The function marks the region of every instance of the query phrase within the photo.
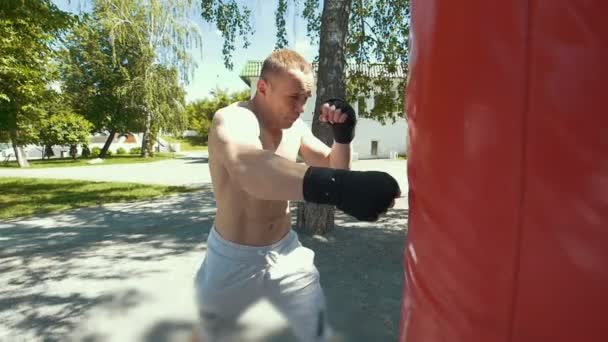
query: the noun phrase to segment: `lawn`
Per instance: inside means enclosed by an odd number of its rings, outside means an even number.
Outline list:
[[[79,158],[75,160],[71,158],[56,158],[40,160],[29,160],[30,168],[62,167],[97,165],[124,164],[153,162],[162,160],[175,158],[175,153],[156,153],[154,157],[147,158],[143,158],[138,155],[114,155],[104,158],[103,163],[97,164],[88,164],[93,158]],[[7,163],[0,163],[0,167],[17,168],[19,167],[16,161],[12,161]]]
[[[128,202],[148,199],[175,194],[194,191],[196,189],[176,186],[163,186],[127,183],[78,181],[66,180],[13,178],[0,178],[0,220],[30,215],[63,211],[69,209],[93,206],[105,203]]]
[[[199,137],[175,137],[165,136],[163,138],[172,143],[180,143],[180,147],[181,151],[206,151],[207,147],[206,143]]]

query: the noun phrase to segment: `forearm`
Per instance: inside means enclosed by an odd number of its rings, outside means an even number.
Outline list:
[[[231,177],[238,182],[247,193],[257,198],[265,200],[289,200],[298,201],[303,200],[303,194],[302,187],[304,175],[308,166],[291,161],[265,150],[252,149],[240,153],[236,159],[231,162]]]
[[[329,157],[329,167],[339,169],[347,169],[347,170],[351,169],[351,159],[352,149],[351,144],[347,144],[333,143]]]

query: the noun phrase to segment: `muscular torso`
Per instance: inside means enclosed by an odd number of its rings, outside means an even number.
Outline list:
[[[263,246],[271,244],[281,239],[290,230],[291,220],[288,201],[278,201],[260,200],[250,195],[241,188],[237,182],[232,181],[224,165],[214,157],[212,148],[210,145],[209,156],[209,163],[217,209],[215,227],[222,237],[239,244],[255,246]],[[282,131],[282,136],[272,136],[265,128],[260,128],[260,141],[264,149],[271,151],[280,156],[289,160],[296,161],[301,141],[301,122],[296,122],[291,128]]]

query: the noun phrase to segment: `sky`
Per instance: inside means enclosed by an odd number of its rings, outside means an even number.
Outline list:
[[[228,70],[224,65],[222,53],[223,39],[214,24],[204,22],[200,15],[199,0],[196,7],[195,21],[200,29],[202,38],[202,49],[190,49],[197,66],[188,83],[183,85],[186,90],[186,101],[190,102],[207,97],[212,89],[219,88],[233,92],[248,89],[248,87],[238,76],[242,68],[248,60],[263,60],[274,48],[276,40],[276,32],[274,16],[278,1],[266,0],[243,0],[238,2],[245,3],[252,10],[251,25],[255,32],[249,39],[252,44],[245,50],[239,40],[233,53],[233,70]],[[287,15],[286,26],[289,45],[288,47],[297,51],[310,61],[318,54],[318,44],[312,45],[306,33],[306,21],[301,18],[302,4],[294,9],[293,2],[290,2]],[[52,0],[60,9],[76,13],[83,11],[90,10],[90,5],[87,0]]]

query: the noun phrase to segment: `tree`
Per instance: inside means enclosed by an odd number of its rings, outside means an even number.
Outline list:
[[[407,74],[407,61],[409,53],[409,42],[410,8],[409,0],[354,0],[350,22],[346,53],[347,59],[353,63],[356,67],[350,70],[347,83],[348,93],[348,100],[352,103],[356,103],[358,95],[368,96],[373,95],[377,99],[370,111],[362,111],[360,115],[374,119],[383,124],[388,120],[394,121],[398,115],[402,115],[405,79],[402,75]]]
[[[155,65],[156,70],[152,73],[150,83],[157,86],[149,91],[152,100],[148,103],[148,106],[154,114],[150,122],[149,138],[145,140],[147,144],[146,148],[152,156],[154,152],[152,148],[154,141],[156,141],[161,129],[165,132],[175,135],[187,128],[188,119],[185,109],[185,91],[179,84],[177,69],[173,68],[169,69],[162,65]]]
[[[130,91],[133,96],[132,100],[143,116],[144,128],[144,134],[142,144],[142,156],[148,156],[151,152],[153,128],[163,114],[159,112],[161,108],[155,100],[158,88],[161,84],[156,83],[165,76],[155,74],[165,72],[157,65],[161,65],[168,69],[176,69],[183,80],[187,81],[189,72],[195,65],[188,51],[191,46],[199,47],[201,43],[200,34],[196,25],[190,17],[194,5],[194,0],[97,0],[95,5],[97,16],[105,29],[109,32],[110,40],[115,52],[116,46],[128,41],[135,40],[137,44],[135,48],[141,55],[140,63],[131,75],[132,79]]]
[[[42,144],[43,159],[45,157],[49,158],[55,155],[51,146],[58,144],[58,139],[53,140],[49,137],[54,134],[45,129],[49,120],[52,116],[71,111],[71,106],[64,93],[59,92],[51,88],[45,92],[43,103],[46,113],[44,117],[40,121],[36,127],[38,132],[36,132],[38,139],[35,143]]]
[[[319,109],[325,100],[333,97],[346,98],[346,77],[345,73],[346,61],[346,55],[345,50],[348,31],[349,16],[351,8],[351,0],[324,1],[323,11],[321,21],[320,43],[317,85],[315,108],[315,113],[313,117],[312,130],[317,137],[330,147],[333,143],[333,134],[329,125],[323,124],[319,121]],[[323,234],[329,232],[334,227],[334,206],[321,205],[312,203],[299,203],[298,208],[296,225],[300,231],[311,233],[318,233]]]
[[[131,93],[131,75],[140,63],[141,55],[136,48],[138,46],[134,39],[124,41],[113,48],[108,31],[98,22],[95,12],[90,15],[83,15],[64,40],[64,48],[62,52],[61,77],[63,81],[62,89],[75,112],[80,114],[93,124],[96,131],[108,131],[109,135],[98,157],[104,158],[116,134],[139,130],[143,126],[142,121],[138,116],[139,110],[133,103]]]
[[[55,145],[70,146],[70,156],[75,160],[77,156],[77,149],[78,145],[87,143],[93,126],[91,123],[81,116],[70,112],[64,112],[51,116],[42,122],[40,133],[40,140],[44,146],[49,147]]]
[[[207,143],[208,137],[208,131],[210,127],[213,116],[219,109],[235,102],[248,100],[250,97],[250,91],[246,90],[230,93],[223,89],[216,88],[218,89],[211,91],[211,96],[194,102],[187,105],[186,110],[188,121],[188,128],[196,130],[203,143]]]
[[[25,167],[29,166],[21,147],[37,140],[37,127],[46,113],[44,106],[44,96],[56,74],[51,63],[54,52],[51,47],[51,43],[71,22],[71,16],[61,11],[48,0],[33,0],[29,1],[13,0],[5,0],[0,3],[0,60],[0,128],[1,136],[8,136],[12,144],[19,167]]]

